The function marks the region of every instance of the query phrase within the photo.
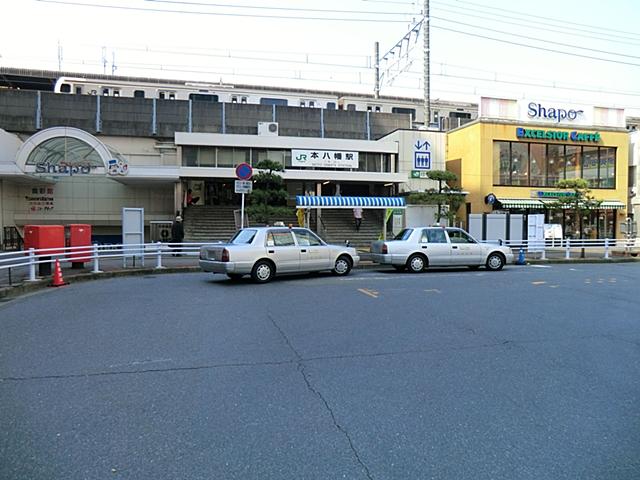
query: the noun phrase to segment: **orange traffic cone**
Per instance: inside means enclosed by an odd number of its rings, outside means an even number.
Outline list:
[[[54,287],[58,287],[63,286],[68,284],[64,282],[61,268],[60,264],[59,259],[56,258],[55,263],[54,273],[52,283],[50,286]]]

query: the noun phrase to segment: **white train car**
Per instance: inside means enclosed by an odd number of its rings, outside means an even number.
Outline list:
[[[149,82],[134,80],[59,77],[53,89],[56,93],[86,95],[95,95],[119,97],[144,98],[152,98],[168,100],[187,100],[232,103],[239,103],[337,109],[339,94],[299,90],[272,89],[238,85],[185,82]]]

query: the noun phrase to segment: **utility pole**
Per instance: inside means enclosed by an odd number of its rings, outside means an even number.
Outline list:
[[[375,50],[374,59],[375,63],[374,67],[375,75],[374,98],[378,99],[380,95],[380,82],[379,59],[379,42],[375,42]]]
[[[430,36],[429,0],[424,0],[423,18],[424,64],[424,124],[427,129],[431,122],[430,91]]]

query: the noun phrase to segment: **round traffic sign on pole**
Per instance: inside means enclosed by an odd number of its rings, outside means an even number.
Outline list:
[[[241,180],[247,180],[251,179],[253,172],[253,170],[251,166],[247,163],[242,163],[237,166],[235,171],[236,173],[237,178]]]

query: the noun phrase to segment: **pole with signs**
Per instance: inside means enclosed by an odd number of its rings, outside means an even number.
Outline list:
[[[244,214],[245,194],[251,193],[252,189],[252,184],[251,179],[253,172],[252,167],[246,163],[241,163],[236,168],[236,175],[238,179],[235,182],[235,193],[241,193],[241,214],[240,229],[244,228]]]

